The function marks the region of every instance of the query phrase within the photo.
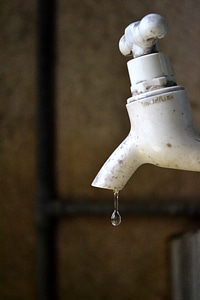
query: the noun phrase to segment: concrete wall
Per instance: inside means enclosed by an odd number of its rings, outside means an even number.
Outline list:
[[[126,66],[127,59],[122,56],[118,49],[118,41],[127,25],[151,12],[158,12],[166,18],[169,26],[169,33],[160,43],[159,49],[169,54],[178,83],[188,89],[196,124],[200,129],[200,95],[199,22],[200,2],[196,0],[186,1],[170,0],[156,1],[76,0],[64,1],[60,0],[58,5],[57,111],[58,144],[57,175],[59,194],[63,197],[69,197],[75,200],[93,199],[105,203],[113,201],[112,192],[92,188],[90,184],[100,167],[108,156],[127,134],[129,129],[129,122],[125,106],[127,97],[130,97],[129,82]],[[35,199],[36,143],[36,8],[35,0],[11,2],[3,0],[0,5],[1,39],[1,119],[1,199],[0,237],[1,265],[1,298],[5,300],[10,299],[36,299],[36,242],[34,218]],[[159,218],[125,217],[119,228],[112,228],[108,217],[67,217],[60,223],[58,244],[61,299],[132,299],[143,300],[170,299],[169,237],[173,234],[199,227],[199,221],[183,218]],[[146,165],[139,169],[120,194],[120,200],[161,201],[171,201],[182,199],[191,200],[198,197],[200,190],[200,174],[196,173],[163,169]]]

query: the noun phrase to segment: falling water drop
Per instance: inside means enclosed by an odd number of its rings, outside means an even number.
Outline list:
[[[119,196],[119,192],[118,190],[114,190],[114,210],[111,216],[111,222],[113,226],[117,226],[120,225],[121,221],[121,216],[118,210],[118,204]]]
[[[119,211],[114,210],[111,216],[111,222],[113,226],[117,226],[120,225],[121,221],[121,217],[119,213]]]

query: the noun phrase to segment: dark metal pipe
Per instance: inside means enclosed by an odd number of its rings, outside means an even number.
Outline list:
[[[158,216],[175,217],[191,217],[200,218],[200,206],[197,201],[192,201],[183,201],[179,203],[175,202],[170,203],[163,200],[159,202],[145,201],[121,201],[119,205],[119,209],[121,213],[128,215],[141,216],[150,216],[154,217]],[[58,199],[50,204],[46,208],[46,213],[52,216],[57,217],[63,217],[66,215],[72,216],[83,215],[88,215],[95,216],[102,215],[111,214],[113,210],[113,203],[111,202],[107,203],[97,202],[93,199],[93,202],[91,199],[80,201],[66,201]]]
[[[44,300],[58,299],[57,292],[57,268],[56,264],[57,260],[56,247],[56,219],[47,213],[45,207],[53,203],[56,196],[55,163],[55,147],[56,143],[55,134],[55,59],[56,15],[56,1],[52,0],[38,0],[38,22],[37,26],[38,36],[38,51],[37,55],[38,61],[38,118],[37,136],[38,138],[37,153],[37,192],[36,215],[36,220],[38,244],[38,249],[37,253],[38,257],[38,300]]]

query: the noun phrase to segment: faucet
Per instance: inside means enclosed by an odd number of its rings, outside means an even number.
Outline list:
[[[158,51],[157,46],[158,40],[166,35],[168,29],[165,19],[157,14],[153,13],[147,15],[140,21],[130,24],[125,30],[124,34],[119,42],[119,49],[124,56],[133,55],[133,59],[129,60],[127,64],[131,85],[131,92],[132,96],[127,100],[126,106],[130,121],[130,133],[111,155],[100,170],[92,183],[92,186],[102,188],[118,191],[122,190],[135,171],[143,164],[149,163],[160,167],[200,172],[200,136],[193,121],[192,111],[186,90],[181,86],[177,85],[172,69],[169,58],[166,54]]]

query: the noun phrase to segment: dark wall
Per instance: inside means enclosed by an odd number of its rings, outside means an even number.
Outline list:
[[[118,49],[118,41],[127,25],[154,11],[166,17],[169,27],[168,35],[160,43],[159,49],[169,54],[177,81],[188,90],[196,124],[200,129],[199,80],[200,65],[199,54],[200,46],[199,41],[200,25],[199,21],[200,5],[199,1],[103,1],[58,1],[57,84],[57,175],[59,195],[63,197],[81,201],[91,199],[105,203],[114,201],[112,192],[93,188],[89,185],[108,156],[129,132],[129,122],[126,110],[126,100],[130,95],[130,85],[126,65],[127,59],[122,56]],[[2,180],[1,195],[0,246],[2,259],[1,275],[2,299],[36,299],[36,245],[34,212],[35,206],[36,143],[36,1],[20,1],[16,2],[2,1],[0,5],[1,39],[1,119],[1,176]],[[132,217],[124,217],[121,225],[117,228],[112,227],[108,217],[66,217],[59,226],[59,272],[61,299],[132,299],[143,300],[170,299],[170,278],[168,239],[172,234],[198,227],[199,223],[188,218]],[[187,201],[198,197],[200,190],[199,173],[163,169],[147,165],[141,167],[131,179],[120,195],[121,202],[125,199],[131,201],[180,201],[183,197]]]

